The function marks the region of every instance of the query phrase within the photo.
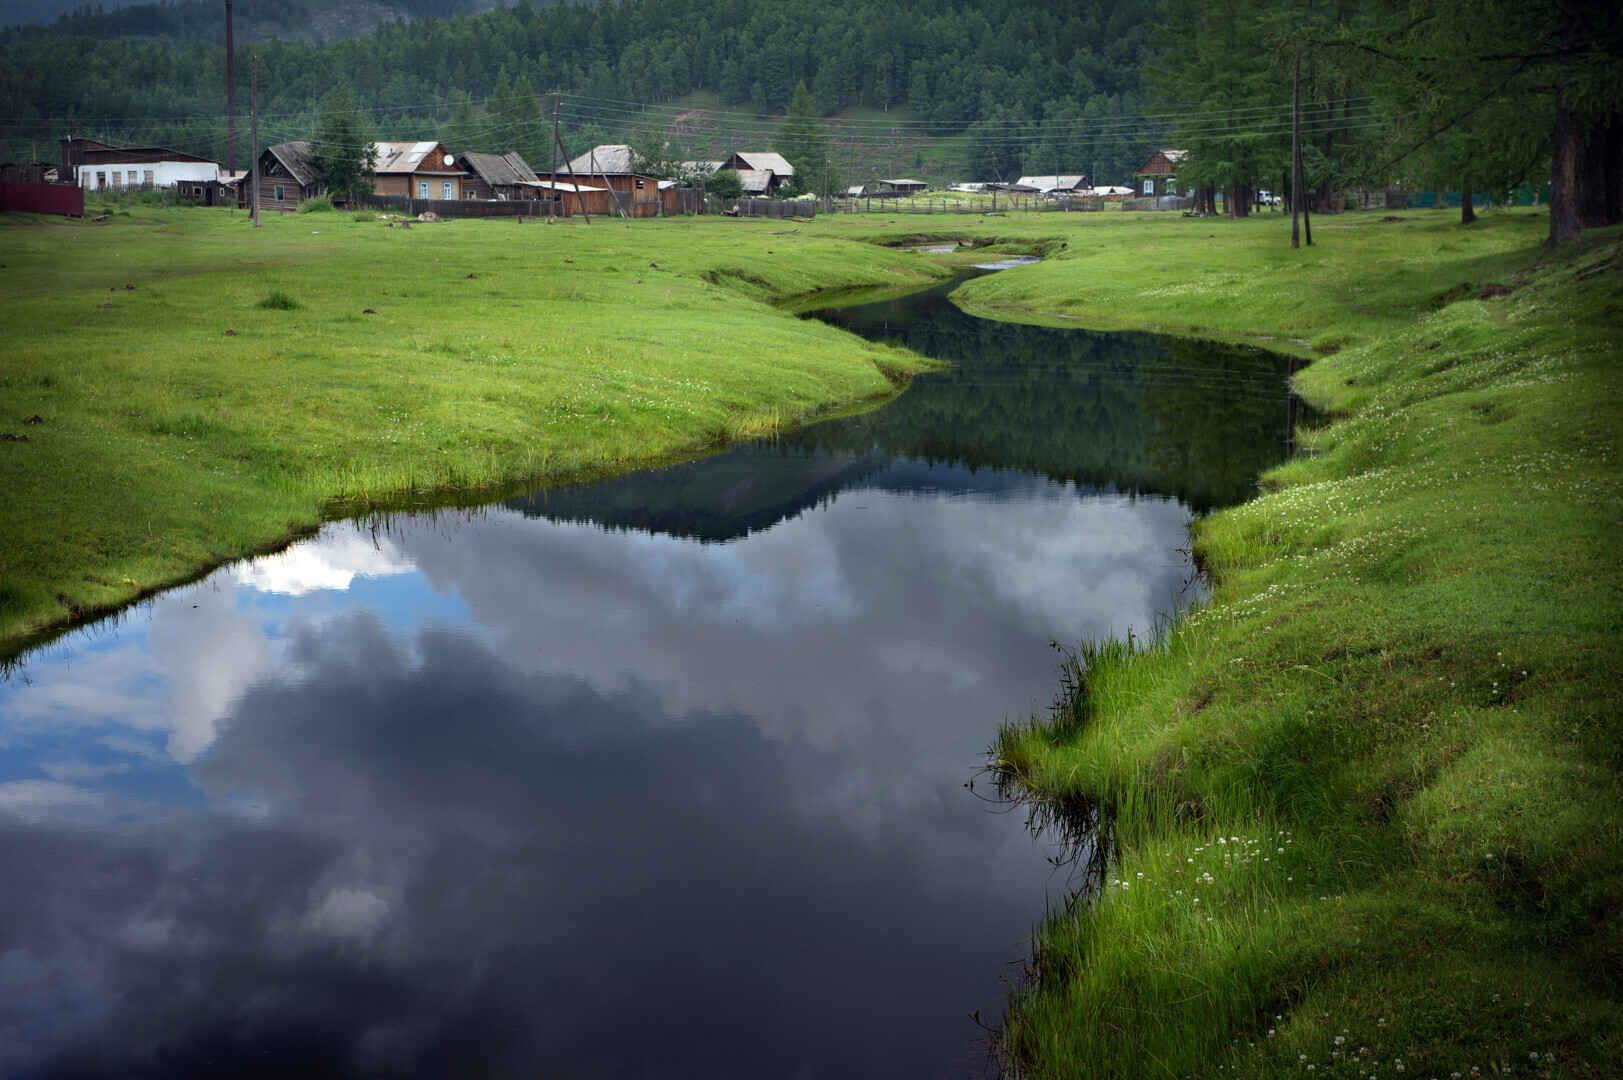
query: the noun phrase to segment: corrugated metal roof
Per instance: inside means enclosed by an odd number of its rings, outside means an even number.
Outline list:
[[[1018,184],[1033,187],[1041,191],[1058,190],[1056,189],[1075,190],[1081,188],[1086,178],[1083,174],[1054,174],[1048,175],[1023,176],[1019,178]]]
[[[768,190],[774,175],[773,171],[769,169],[750,169],[748,170],[737,170],[737,175],[740,177],[744,191],[755,192],[764,192]]]
[[[321,174],[310,157],[308,141],[297,140],[271,146],[268,149],[291,175],[303,186],[308,186],[319,182]]]
[[[582,184],[577,186],[566,182],[557,182],[536,180],[518,182],[524,186],[531,186],[539,188],[568,192],[573,192],[577,190],[584,192],[599,192],[608,191],[608,187],[598,187]]]
[[[389,173],[412,173],[422,170],[441,172],[456,171],[454,156],[448,165],[442,160],[424,161],[441,145],[436,141],[415,142],[378,142],[374,144],[377,154],[377,160],[373,171],[378,174]]]
[[[517,151],[501,155],[467,152],[460,157],[462,164],[490,185],[509,185],[537,181],[537,176]]]

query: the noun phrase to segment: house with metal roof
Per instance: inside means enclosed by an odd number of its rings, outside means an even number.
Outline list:
[[[463,182],[463,197],[468,199],[501,200],[521,199],[526,197],[524,185],[537,183],[538,177],[517,151],[502,155],[478,153],[470,151],[462,154],[461,163],[468,173]]]
[[[444,145],[436,141],[414,142],[375,142],[376,161],[372,171],[375,194],[414,198],[454,200],[462,198],[462,185],[467,173]]]

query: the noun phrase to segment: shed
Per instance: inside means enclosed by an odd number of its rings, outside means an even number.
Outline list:
[[[1134,172],[1136,193],[1142,196],[1161,196],[1177,193],[1176,176],[1180,163],[1187,157],[1187,150],[1161,149],[1154,152],[1144,164]]]
[[[379,142],[373,145],[377,155],[373,171],[375,193],[382,195],[406,196],[411,198],[456,200],[462,198],[462,183],[468,172],[459,167],[457,160],[442,143],[435,141],[414,142]]]
[[[926,182],[912,179],[901,178],[880,180],[876,182],[885,185],[886,189],[901,194],[913,194],[925,191],[928,186]]]
[[[530,198],[538,197],[543,203],[550,202],[554,205],[551,212],[554,216],[565,217],[573,216],[581,212],[582,202],[588,215],[609,215],[612,211],[610,189],[604,186],[577,185],[566,182],[542,179],[534,181],[526,181],[519,185],[521,190],[537,193]]]
[[[523,184],[537,182],[537,176],[519,153],[513,152],[503,155],[486,154],[469,151],[462,155],[461,162],[468,174],[463,183],[463,197],[471,199],[504,200],[522,198]]]

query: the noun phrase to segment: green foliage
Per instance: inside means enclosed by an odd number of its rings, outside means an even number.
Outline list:
[[[705,180],[706,195],[724,199],[737,199],[743,197],[744,192],[742,180],[737,171],[723,170],[710,173]]]
[[[335,209],[330,195],[322,194],[302,201],[299,206],[297,212],[302,214],[321,213],[332,213]]]
[[[808,193],[823,194],[826,170],[829,192],[839,191],[839,176],[830,163],[829,141],[818,119],[818,108],[804,82],[796,84],[786,119],[774,137],[773,146],[794,168],[793,178],[779,193],[787,197]]]
[[[371,210],[360,210],[351,214],[351,220],[355,222],[369,222],[377,220],[378,216],[376,212]]]
[[[325,95],[317,122],[317,135],[310,145],[310,156],[329,192],[346,197],[369,192],[372,185],[367,176],[376,165],[376,150],[366,129],[366,123],[348,86],[340,86]]]
[[[965,8],[934,0],[881,3],[876,0],[705,0],[674,6],[659,0],[628,0],[617,4],[558,4],[530,11],[506,7],[454,19],[426,18],[384,26],[364,38],[321,44],[274,40],[259,44],[261,112],[267,116],[307,117],[318,109],[317,95],[343,84],[377,124],[378,138],[444,138],[456,151],[521,149],[534,166],[549,159],[545,129],[538,149],[521,128],[474,138],[455,100],[465,90],[475,115],[506,69],[510,94],[519,84],[566,91],[565,140],[574,153],[595,142],[624,142],[650,118],[598,103],[570,111],[567,94],[664,104],[697,93],[731,106],[752,104],[768,116],[786,110],[802,81],[823,112],[906,108],[931,136],[960,136],[967,126],[1014,102],[1032,119],[1137,116],[1156,0],[1091,0],[1059,6],[1034,0],[995,0]],[[169,47],[149,41],[39,35],[12,37],[0,46],[0,115],[19,118],[134,117],[107,137],[166,145],[224,160],[226,131],[220,119],[181,122],[164,117],[224,117],[223,56],[216,44]],[[1119,176],[1140,162],[1148,143],[1090,134],[1075,169]],[[1062,156],[1079,153],[1064,137],[996,131],[995,156],[1016,162],[1029,152]],[[25,161],[31,129],[0,129],[0,157]],[[719,142],[694,156],[720,156],[738,148],[729,136],[697,126],[688,135]],[[308,137],[308,124],[281,119],[270,130],[273,139]],[[75,130],[95,136],[101,128],[81,119]],[[239,81],[248,68],[245,49],[236,61]],[[58,119],[43,135],[54,139],[64,126]],[[423,103],[450,101],[445,109],[423,110]],[[217,12],[197,22],[218,24]]]

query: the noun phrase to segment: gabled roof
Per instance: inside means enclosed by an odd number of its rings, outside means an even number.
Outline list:
[[[744,170],[736,170],[745,191],[758,193],[768,191],[774,175],[773,171],[769,169],[748,169]]]
[[[536,181],[538,177],[518,152],[512,152],[502,155],[467,152],[461,156],[461,162],[466,168],[492,186],[517,184]]]
[[[1170,161],[1175,163],[1180,161],[1187,155],[1187,151],[1183,150],[1169,149],[1163,149],[1158,151]]]
[[[1086,177],[1081,174],[1055,174],[1049,175],[1021,176],[1018,183],[1024,186],[1033,187],[1041,191],[1060,190],[1076,190],[1083,187]]]
[[[299,140],[269,146],[268,150],[295,179],[304,187],[319,182],[321,173],[309,156],[309,145],[307,141]]]
[[[909,187],[927,187],[926,182],[914,179],[906,178],[883,179],[878,182],[898,187],[906,186]]]
[[[633,152],[631,146],[624,144],[597,145],[586,153],[571,160],[570,166],[577,175],[632,175],[636,172],[632,167]]]
[[[794,176],[793,166],[779,153],[768,151],[737,151],[731,156],[740,160],[749,170],[768,171],[780,176]]]
[[[536,180],[532,181],[520,181],[520,185],[535,187],[542,189],[572,192],[608,192],[609,188],[582,184],[578,185],[565,182],[560,182]]]
[[[454,157],[449,165],[441,159],[430,159],[437,149],[448,158],[452,156],[436,141],[404,142],[379,141],[374,144],[377,155],[374,173],[412,173],[422,170],[441,172],[459,172]]]

